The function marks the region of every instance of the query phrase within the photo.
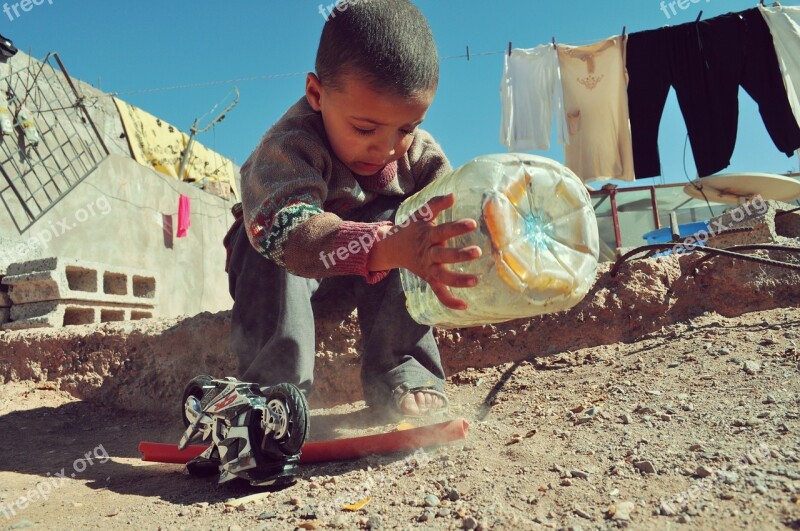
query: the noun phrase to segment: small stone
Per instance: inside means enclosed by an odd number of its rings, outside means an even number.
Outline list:
[[[615,497],[619,495],[620,490],[616,488],[612,490],[607,494],[611,497]]]
[[[713,474],[713,470],[709,469],[704,466],[698,466],[695,471],[695,475],[696,475],[701,478],[705,478],[709,477]]]
[[[703,448],[701,444],[693,444],[689,447],[689,451],[693,451],[693,452],[697,451],[701,451]]]
[[[684,524],[688,524],[691,522],[691,518],[689,515],[683,514],[677,518],[678,523]]]
[[[574,507],[574,513],[578,516],[585,519],[590,520],[594,519],[593,518],[591,514],[590,514],[578,507]]]
[[[761,483],[756,483],[755,488],[756,492],[760,494],[766,494],[768,490],[766,486],[765,485]]]
[[[640,471],[646,474],[653,474],[657,473],[655,466],[649,461],[638,461],[633,463],[634,467]]]
[[[447,499],[454,502],[459,500],[460,498],[460,494],[458,490],[454,488],[451,488],[447,491],[446,496],[447,494]]]
[[[368,519],[366,526],[367,529],[378,529],[382,527],[383,521],[382,517],[379,515],[371,515]]]
[[[28,520],[20,520],[10,526],[10,529],[20,529],[29,528],[34,526],[34,523]]]
[[[668,503],[662,500],[659,507],[659,511],[661,515],[671,517],[677,514],[673,507]]]
[[[729,492],[725,492],[720,494],[720,498],[724,500],[733,500],[735,496],[734,495],[734,494]]]
[[[452,512],[450,508],[446,507],[441,507],[437,514],[439,517],[446,518],[450,517]]]
[[[728,484],[734,484],[740,479],[737,473],[732,471],[728,472],[723,471],[718,474],[723,483]]]
[[[303,507],[298,513],[298,517],[305,520],[313,520],[317,519],[316,510],[314,506],[309,504]]]
[[[631,416],[627,414],[625,414],[620,417],[621,424],[631,424],[632,420]]]
[[[611,515],[612,519],[616,520],[625,521],[630,521],[632,512],[635,507],[635,503],[628,501],[624,502],[621,502],[613,506],[613,514]]]
[[[544,525],[548,523],[548,519],[544,516],[540,515],[534,518],[534,522]]]
[[[565,478],[560,481],[560,485],[563,486],[570,486],[572,485],[572,481],[568,478]]]
[[[265,511],[261,513],[260,513],[258,517],[259,520],[267,520],[276,518],[276,513],[269,511]]]
[[[462,520],[462,528],[466,530],[470,530],[475,529],[478,527],[478,523],[476,519],[472,516],[468,516]]]
[[[302,500],[299,498],[294,496],[290,498],[290,504],[297,507],[301,505],[302,505]]]
[[[440,505],[440,500],[437,496],[430,494],[429,494],[424,497],[424,505],[427,507],[436,507]]]
[[[755,361],[745,361],[743,365],[743,371],[749,375],[755,375],[762,370],[761,364]]]
[[[678,361],[672,361],[668,366],[668,368],[676,368],[680,366],[682,362]]]
[[[570,475],[574,478],[578,478],[586,480],[588,479],[589,475],[588,473],[580,470],[572,470],[571,472],[570,470]]]

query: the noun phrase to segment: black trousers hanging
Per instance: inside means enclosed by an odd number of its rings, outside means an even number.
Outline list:
[[[757,8],[696,23],[631,34],[628,41],[627,66],[629,77],[628,89],[635,172],[637,179],[661,175],[658,147],[658,131],[670,86],[674,87],[686,124],[698,172],[701,177],[717,173],[728,166],[735,146],[738,126],[738,98],[740,85],[755,100],[770,137],[780,151],[791,157],[800,146],[800,130],[790,107],[769,28]]]

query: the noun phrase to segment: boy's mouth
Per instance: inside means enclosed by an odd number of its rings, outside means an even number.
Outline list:
[[[363,162],[356,162],[355,164],[356,168],[362,171],[369,173],[376,173],[382,169],[386,164],[374,164]]]

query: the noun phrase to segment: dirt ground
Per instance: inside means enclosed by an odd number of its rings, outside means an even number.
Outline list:
[[[467,440],[417,452],[305,467],[296,484],[239,507],[225,503],[259,491],[242,484],[217,486],[212,480],[189,477],[182,466],[140,462],[138,441],[177,442],[182,429],[178,415],[161,417],[117,411],[79,400],[47,383],[13,382],[0,386],[0,431],[4,445],[0,460],[0,525],[7,528],[74,529],[114,528],[157,529],[514,529],[800,529],[800,310],[793,308],[750,313],[732,319],[709,313],[650,334],[633,343],[618,343],[494,367],[462,371],[448,382],[452,418],[466,417],[471,426]],[[312,436],[314,441],[396,429],[396,424],[377,421],[360,403],[312,412]],[[368,498],[361,510],[347,511],[342,507]]]

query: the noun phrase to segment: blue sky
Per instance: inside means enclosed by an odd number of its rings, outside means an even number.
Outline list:
[[[0,12],[0,33],[12,39],[19,48],[41,59],[48,51],[58,51],[72,75],[119,96],[185,130],[220,101],[232,101],[232,84],[147,92],[140,90],[267,75],[312,71],[318,38],[324,21],[318,10],[321,2],[300,0],[274,1],[144,0],[128,2],[105,0],[46,0],[14,18]],[[703,18],[755,7],[755,0],[700,0],[667,19],[658,0],[566,0],[562,1],[506,0],[484,1],[416,0],[432,26],[442,58],[440,89],[423,126],[439,140],[454,165],[460,165],[479,155],[506,151],[499,141],[500,106],[499,89],[503,55],[474,56],[483,52],[501,52],[511,40],[515,47],[532,47],[555,38],[562,43],[590,43],[621,32],[623,25],[631,32],[694,21],[702,8]],[[289,77],[240,82],[241,102],[217,128],[201,136],[198,140],[242,164],[267,129],[304,93],[304,74]],[[798,170],[798,160],[779,153],[769,138],[753,101],[741,92],[739,139],[729,171],[785,172]],[[683,156],[686,128],[672,93],[661,125],[660,144],[665,182],[684,181]],[[542,154],[563,162],[563,151],[557,146]],[[694,164],[689,150],[686,157],[687,172],[694,177]],[[663,182],[658,178],[638,180],[637,185]],[[447,57],[463,55],[469,45],[472,59]]]

